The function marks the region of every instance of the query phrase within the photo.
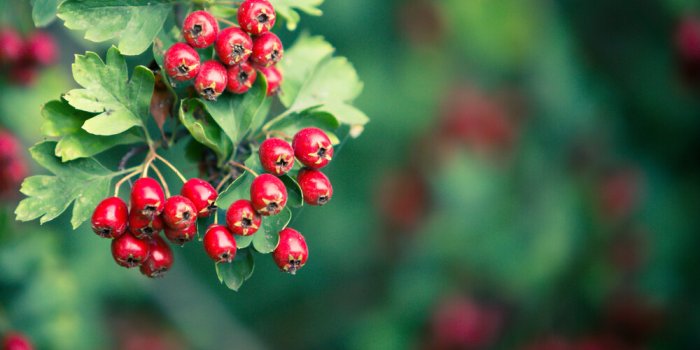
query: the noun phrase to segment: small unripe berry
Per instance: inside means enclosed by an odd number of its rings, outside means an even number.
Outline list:
[[[141,264],[140,269],[141,273],[146,276],[152,278],[162,277],[171,267],[173,263],[173,252],[167,243],[159,236],[155,236],[148,242],[149,246],[149,257]]]
[[[163,222],[160,216],[156,216],[151,219],[137,214],[130,214],[128,218],[129,231],[138,239],[148,239],[156,235],[163,230]]]
[[[294,151],[289,143],[282,139],[278,138],[269,138],[262,142],[259,149],[259,157],[264,170],[278,176],[288,173],[294,167]]]
[[[46,66],[55,63],[58,58],[58,50],[54,37],[45,32],[37,31],[28,38],[24,48],[24,57],[30,62]]]
[[[215,203],[218,197],[218,194],[214,187],[208,182],[198,178],[191,178],[182,186],[181,194],[192,202],[196,208],[198,217],[201,218],[208,217],[216,211],[217,207]]]
[[[269,31],[274,25],[276,21],[276,14],[272,5],[266,0],[245,0],[239,8],[237,16],[238,22],[245,31],[253,35],[258,35]]]
[[[274,65],[282,59],[284,51],[281,41],[278,36],[271,32],[267,32],[257,37],[253,40],[253,46],[251,60],[253,63],[260,67],[269,67]]]
[[[126,233],[112,241],[111,248],[112,255],[115,261],[121,266],[128,268],[132,268],[140,265],[147,259],[149,251],[148,241],[143,240],[139,240],[130,233]]]
[[[236,242],[231,233],[227,230],[226,226],[213,224],[207,230],[204,236],[203,241],[204,248],[209,257],[216,262],[229,263],[234,259],[237,249]]]
[[[271,96],[275,95],[279,93],[281,84],[283,79],[282,73],[274,66],[264,68],[259,68],[260,73],[264,75],[268,84],[267,89],[267,96]]]
[[[309,168],[303,168],[298,172],[297,180],[302,190],[304,201],[310,205],[321,206],[329,202],[333,194],[333,189],[330,181],[327,176],[318,170]]]
[[[279,232],[280,241],[277,247],[273,252],[273,258],[277,266],[283,271],[294,275],[300,268],[304,266],[308,258],[308,248],[304,237],[297,231],[291,228],[286,228]]]
[[[292,145],[297,159],[306,166],[311,168],[318,169],[325,167],[332,159],[334,151],[332,144],[325,132],[317,128],[306,128],[299,131],[294,137]]]
[[[192,225],[194,225],[197,219],[197,211],[195,205],[187,198],[180,195],[170,196],[166,201],[163,212],[161,216],[166,226],[175,229],[183,229]]]
[[[227,74],[226,69],[220,62],[213,60],[203,62],[200,68],[200,71],[195,80],[195,89],[201,96],[207,100],[214,101],[222,94],[227,85]]]
[[[281,180],[273,175],[269,174],[261,174],[254,179],[250,188],[251,201],[255,209],[263,216],[270,216],[278,214],[286,205],[288,197],[286,188]]]
[[[239,28],[235,27],[229,27],[220,32],[216,41],[215,47],[216,53],[222,63],[230,66],[247,61],[251,54],[253,49],[253,41],[248,34]]]
[[[163,210],[165,201],[164,193],[162,187],[155,179],[146,177],[137,179],[132,186],[131,197],[131,208],[130,215],[139,215],[151,219],[161,214]]]
[[[184,43],[176,43],[169,48],[165,54],[164,59],[164,63],[167,74],[176,81],[184,81],[192,79],[196,77],[200,70],[200,55],[191,47]]]
[[[189,45],[195,48],[204,48],[208,47],[214,43],[219,32],[219,28],[218,23],[214,17],[209,13],[205,11],[196,11],[189,14],[185,19],[182,30],[183,36]]]
[[[170,241],[176,244],[181,246],[190,241],[196,236],[197,232],[197,226],[198,225],[194,224],[190,226],[183,229],[176,229],[170,228],[166,226],[164,230],[166,238]]]
[[[255,210],[251,202],[245,199],[241,199],[231,204],[226,213],[226,222],[229,230],[234,234],[246,236],[254,234],[260,227],[262,218]]]
[[[237,94],[242,94],[246,92],[251,88],[257,77],[257,72],[253,66],[246,62],[241,63],[227,68],[228,82],[227,89],[231,92]]]
[[[127,230],[128,210],[126,203],[120,197],[112,197],[104,199],[100,202],[94,211],[92,216],[91,223],[92,230],[98,235],[105,238],[115,238],[120,236]]]

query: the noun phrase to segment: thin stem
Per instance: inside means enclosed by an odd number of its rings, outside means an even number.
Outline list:
[[[214,219],[214,223],[215,225],[218,224],[218,214],[219,210],[217,210],[219,209],[215,210]]]
[[[238,26],[238,24],[236,23],[223,18],[215,18],[219,21],[232,26]]]
[[[215,189],[218,194],[224,185],[232,176],[232,172],[230,172],[222,178],[220,182],[216,187]]]
[[[241,163],[234,161],[229,161],[229,164],[249,172],[255,176],[255,177],[259,176],[259,174],[250,168]]]
[[[162,162],[167,166],[180,178],[183,183],[187,183],[187,180],[179,170],[172,164],[164,158],[158,154],[154,154],[155,159],[156,158]]]
[[[170,193],[169,188],[165,179],[160,171],[155,165],[156,164],[151,163],[150,166],[156,174],[160,181],[163,187],[165,192],[166,198],[168,198],[171,196]]]
[[[116,183],[115,187],[114,196],[117,197],[119,196],[119,190],[122,184],[131,178],[141,173],[141,169],[138,169],[125,176]]]
[[[152,151],[147,158],[144,164],[143,165],[142,173],[141,177],[145,178],[148,174],[148,170],[150,165],[153,161],[157,155],[156,154],[154,151]]]
[[[272,136],[276,135],[284,139],[291,139],[293,138],[289,135],[280,130],[271,130],[265,133],[266,137],[266,139],[268,139]]]
[[[292,110],[290,109],[284,112],[276,117],[272,119],[265,124],[262,129],[263,132],[268,132],[271,126],[275,124],[275,123],[291,114],[292,114]]]
[[[148,146],[144,145],[140,146],[134,147],[125,154],[120,161],[118,168],[120,170],[124,170],[129,160],[135,155],[148,149]]]

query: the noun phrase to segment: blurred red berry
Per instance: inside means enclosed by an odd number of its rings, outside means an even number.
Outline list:
[[[308,258],[308,248],[304,237],[297,231],[291,228],[286,228],[279,232],[280,241],[277,247],[273,252],[273,258],[277,266],[283,271],[294,275],[298,270],[304,266]]]
[[[283,58],[284,51],[282,43],[278,36],[271,32],[267,32],[256,37],[253,41],[252,55],[250,57],[251,61],[258,67],[264,68],[272,66],[278,63]]]
[[[21,58],[24,48],[24,43],[19,33],[13,28],[9,27],[0,28],[0,63],[4,64],[17,62]]]
[[[272,5],[266,0],[245,0],[238,9],[237,19],[239,24],[244,30],[252,35],[259,35],[269,31],[274,25],[276,21],[276,13]]]
[[[213,44],[217,38],[219,31],[218,21],[209,13],[201,10],[190,13],[185,19],[182,30],[184,38],[189,45],[195,48],[206,48]]]
[[[302,190],[304,201],[310,205],[321,206],[327,204],[331,199],[333,195],[333,188],[331,183],[327,176],[318,170],[309,168],[302,168],[298,173],[297,180]]]
[[[196,236],[197,232],[197,226],[198,225],[194,224],[182,229],[176,229],[165,226],[164,231],[165,235],[168,240],[176,244],[181,246],[190,241]]]
[[[282,74],[276,67],[272,66],[265,68],[259,68],[260,73],[264,75],[266,79],[268,85],[267,90],[267,96],[271,96],[275,95],[279,93],[281,84],[283,79]]]
[[[2,343],[2,350],[33,350],[34,348],[30,340],[23,334],[16,332],[9,332],[4,335]]]
[[[36,63],[40,65],[47,66],[55,63],[58,58],[58,49],[54,37],[48,33],[41,31],[35,31],[27,40],[24,49],[24,55],[29,62]]]
[[[149,247],[149,254],[147,259],[140,265],[140,272],[147,277],[153,278],[162,277],[171,267],[173,263],[173,253],[170,247],[161,237],[156,235],[148,241]]]
[[[433,315],[432,322],[432,332],[437,347],[441,349],[462,348],[481,348],[491,343],[495,338],[500,330],[502,319],[500,312],[492,308],[478,304],[472,300],[465,298],[458,297],[458,298],[447,299],[440,304]]]

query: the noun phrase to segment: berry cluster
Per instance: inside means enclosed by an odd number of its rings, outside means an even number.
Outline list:
[[[216,100],[225,89],[235,94],[242,94],[247,92],[255,81],[258,71],[266,77],[268,84],[267,94],[272,95],[278,92],[282,76],[275,66],[283,57],[283,46],[279,37],[270,31],[276,20],[276,14],[272,5],[266,0],[246,0],[239,6],[237,16],[240,27],[233,26],[220,30],[217,20],[207,11],[196,11],[189,14],[183,24],[182,33],[186,43],[180,42],[171,46],[165,54],[164,61],[167,73],[174,81],[187,81],[193,79],[195,90],[206,100]],[[218,59],[201,62],[199,53],[194,49],[203,49],[213,45]]]
[[[15,29],[10,27],[0,28],[0,64],[2,68],[13,82],[23,85],[28,85],[34,82],[40,67],[54,64],[58,57],[58,50],[53,37],[47,33],[40,31],[36,31],[24,40]]]
[[[0,130],[0,197],[11,197],[16,195],[21,182],[28,173],[28,167],[25,159],[22,155],[22,144],[12,133],[6,130]]]

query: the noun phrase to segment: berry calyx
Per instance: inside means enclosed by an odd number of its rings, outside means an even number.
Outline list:
[[[286,228],[279,232],[280,240],[278,246],[273,252],[273,258],[277,266],[283,271],[294,275],[300,268],[304,266],[308,258],[308,248],[304,237],[297,231],[291,228]]]
[[[218,194],[214,187],[208,182],[198,178],[191,178],[182,186],[181,195],[187,198],[194,204],[199,218],[209,217],[212,213],[216,211],[217,207],[215,203],[218,197]]]
[[[267,96],[271,96],[275,95],[279,92],[283,77],[281,73],[274,65],[270,67],[262,68],[257,69],[265,76],[268,85],[267,88]]]
[[[216,41],[215,47],[216,53],[221,62],[230,66],[247,61],[251,54],[253,49],[253,41],[248,34],[239,28],[235,27],[230,27],[221,31]]]
[[[189,199],[181,195],[170,196],[166,201],[163,212],[161,216],[166,226],[175,229],[183,229],[195,224],[198,216],[196,207]]]
[[[274,25],[276,21],[276,14],[272,5],[266,0],[245,0],[239,8],[237,16],[238,22],[245,31],[253,35],[258,35],[269,31]]]
[[[253,66],[246,62],[244,62],[227,68],[228,82],[227,89],[231,92],[237,94],[242,94],[246,92],[251,88],[257,77],[257,72]]]
[[[23,334],[16,332],[9,332],[4,335],[2,342],[2,350],[33,350],[34,348],[30,340]]]
[[[246,236],[251,235],[258,231],[259,227],[260,227],[262,218],[256,211],[252,204],[249,200],[241,199],[231,204],[226,213],[226,221],[228,229],[234,234]]]
[[[251,61],[260,67],[269,67],[274,65],[282,59],[284,50],[282,43],[278,36],[271,32],[267,32],[260,35],[254,39],[252,52]]]
[[[283,139],[277,138],[269,138],[262,142],[259,149],[259,157],[264,170],[278,176],[288,173],[294,167],[294,151],[291,145]]]
[[[315,169],[320,169],[326,166],[332,159],[334,151],[330,140],[326,134],[320,129],[311,127],[300,130],[294,137],[292,144],[297,159],[306,166]]]
[[[176,43],[169,48],[165,54],[164,59],[164,63],[167,74],[176,81],[186,81],[195,78],[198,74],[200,70],[200,55],[191,47],[184,43]]]
[[[147,239],[152,237],[156,235],[163,230],[163,222],[160,216],[156,216],[151,219],[140,215],[134,214],[130,214],[128,220],[129,230],[136,238],[141,239]]]
[[[222,94],[227,85],[227,75],[226,68],[220,63],[214,60],[210,60],[201,64],[200,71],[195,80],[195,89],[201,96],[207,100],[214,101]]]
[[[149,246],[147,241],[138,239],[130,233],[126,233],[112,241],[111,248],[112,256],[118,265],[128,268],[132,268],[140,265],[148,258],[149,250]]]
[[[169,245],[159,236],[155,236],[148,242],[149,246],[149,257],[140,265],[140,272],[147,277],[153,278],[162,277],[171,267],[173,263],[173,253]]]
[[[168,240],[178,245],[182,246],[193,239],[197,233],[197,225],[193,224],[183,229],[174,229],[166,226],[164,230],[165,235]]]
[[[160,215],[164,207],[165,199],[163,190],[160,184],[153,178],[144,177],[136,180],[133,184],[131,194],[131,215],[140,215],[146,218],[152,219],[156,216]]]
[[[195,48],[205,48],[210,46],[216,41],[219,30],[218,22],[216,20],[212,15],[205,11],[199,11],[191,12],[185,19],[182,30],[183,36],[189,45]]]
[[[24,48],[24,56],[29,62],[47,66],[55,63],[58,58],[58,49],[55,40],[50,34],[40,31],[35,32],[28,38]]]
[[[115,238],[120,236],[127,230],[128,210],[126,203],[120,197],[111,197],[101,201],[94,211],[91,220],[91,226],[93,231],[98,235],[105,238]]]
[[[226,227],[227,226],[212,224],[207,230],[204,236],[203,241],[205,251],[209,256],[213,260],[216,262],[227,263],[231,262],[234,258],[237,250],[236,241]]]
[[[303,168],[298,172],[297,180],[302,190],[304,200],[308,205],[321,206],[329,202],[333,194],[333,189],[330,181],[327,176],[318,170],[309,168]]]
[[[269,174],[261,174],[254,179],[251,185],[250,190],[251,201],[253,206],[257,212],[264,216],[270,216],[278,214],[286,205],[288,197],[286,188],[281,180],[273,175]]]
[[[22,39],[19,34],[15,29],[10,27],[0,29],[0,63],[14,63],[20,59],[23,51],[24,45]]]

